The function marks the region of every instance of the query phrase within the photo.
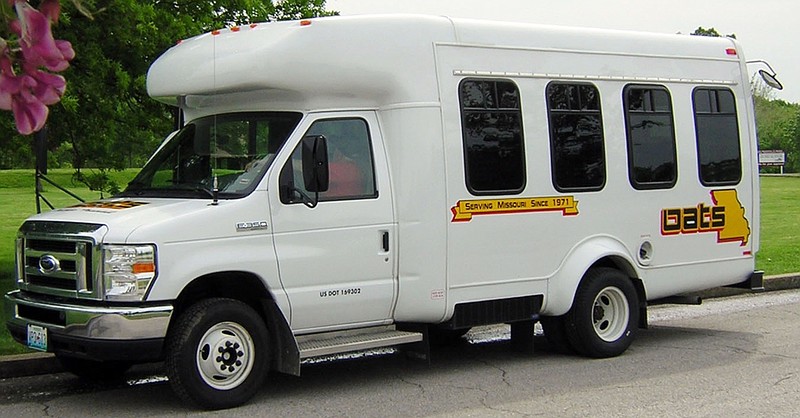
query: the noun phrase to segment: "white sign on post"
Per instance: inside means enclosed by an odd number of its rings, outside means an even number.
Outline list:
[[[760,150],[758,160],[760,167],[769,166],[781,166],[781,174],[783,174],[783,168],[785,164],[785,152],[782,150]]]

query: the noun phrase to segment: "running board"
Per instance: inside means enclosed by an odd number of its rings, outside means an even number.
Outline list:
[[[423,334],[418,332],[399,331],[385,328],[381,328],[380,330],[366,333],[350,334],[343,335],[338,333],[334,336],[319,335],[317,336],[310,336],[306,339],[298,338],[298,342],[301,359],[355,351],[394,346],[418,342],[423,341]]]

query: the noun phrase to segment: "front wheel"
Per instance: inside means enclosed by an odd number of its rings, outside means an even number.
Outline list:
[[[639,316],[637,293],[629,278],[617,270],[609,268],[597,268],[588,271],[577,293],[572,308],[565,316],[566,333],[571,346],[582,355],[598,358],[613,357],[621,354],[630,346],[636,335]]]
[[[232,408],[249,400],[261,386],[269,369],[269,348],[268,331],[261,317],[248,304],[232,299],[214,298],[200,301],[190,307],[180,315],[168,339],[166,360],[165,365],[171,386],[178,396],[185,401],[210,409]]]

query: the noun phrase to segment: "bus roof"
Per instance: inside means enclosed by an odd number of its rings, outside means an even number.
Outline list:
[[[563,27],[414,15],[364,15],[320,18],[310,20],[264,23],[209,32],[180,42],[157,59],[149,70],[147,80],[148,93],[157,100],[191,109],[209,107],[226,100],[237,100],[252,104],[269,102],[273,106],[284,106],[295,110],[337,107],[348,104],[360,107],[377,107],[395,104],[439,102],[437,83],[436,45],[482,46],[508,49],[585,52],[613,55],[639,55],[739,62],[743,59],[736,42],[732,39]]]

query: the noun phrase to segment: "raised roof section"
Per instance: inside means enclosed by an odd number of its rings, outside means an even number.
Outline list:
[[[399,104],[439,102],[435,53],[435,44],[481,45],[515,49],[581,51],[613,55],[641,55],[737,61],[737,45],[732,39],[574,28],[413,15],[366,15],[314,19],[307,21],[271,22],[203,34],[186,40],[166,51],[152,66],[148,74],[148,94],[161,101],[177,105],[180,96],[186,98],[185,107],[189,109],[217,106],[246,109],[265,106],[298,109],[326,108],[347,106],[376,107]]]

